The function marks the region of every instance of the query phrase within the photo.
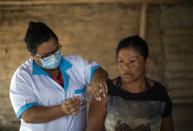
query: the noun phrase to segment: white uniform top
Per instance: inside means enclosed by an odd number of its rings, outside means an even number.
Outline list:
[[[59,67],[61,71],[63,79],[64,84],[64,88],[50,77],[47,73],[38,66],[31,58],[18,68],[14,74],[11,80],[10,91],[10,98],[15,112],[17,116],[21,121],[20,131],[86,131],[86,109],[87,111],[86,104],[86,84],[90,84],[94,71],[100,66],[95,62],[89,64],[87,60],[82,59],[81,57],[75,56],[62,56],[62,58]],[[82,99],[82,103],[80,108],[80,112],[76,115],[72,115],[64,116],[52,121],[45,123],[35,124],[29,123],[25,123],[21,118],[21,114],[28,109],[35,105],[42,106],[53,106],[61,104],[67,99],[71,97],[77,96],[79,95]]]

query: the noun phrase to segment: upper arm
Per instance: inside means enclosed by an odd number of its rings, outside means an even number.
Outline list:
[[[162,101],[166,102],[165,103],[164,111],[162,115],[162,118],[170,116],[172,113],[172,107],[173,105],[171,99],[168,94],[166,89],[164,88],[163,87],[162,96]]]
[[[161,131],[174,131],[172,116],[172,104],[173,106],[171,99],[168,94],[166,89],[163,87],[162,90],[163,88],[162,93],[162,99],[165,103],[165,106],[164,111],[162,115],[161,124]]]
[[[80,76],[85,82],[85,84],[90,84],[93,76],[96,69],[100,68],[100,67],[95,61],[90,63],[89,64],[88,60],[86,60],[78,56],[71,56],[68,58],[70,62],[74,65],[80,74]]]
[[[173,115],[171,115],[167,117],[163,117],[161,121],[161,130],[159,131],[174,131],[173,123],[172,116]]]
[[[88,120],[87,131],[102,131],[104,127],[104,122],[106,114],[106,105],[107,99],[106,97],[102,97],[101,95],[102,100],[98,102],[94,99],[92,99],[92,100],[89,107]]]

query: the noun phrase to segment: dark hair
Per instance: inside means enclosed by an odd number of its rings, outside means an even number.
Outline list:
[[[117,57],[120,50],[126,48],[131,47],[137,50],[144,58],[145,61],[148,56],[148,47],[146,41],[143,40],[143,39],[136,35],[137,36],[133,36],[125,38],[119,42],[118,46],[116,50],[116,57]]]
[[[46,42],[50,40],[50,38],[55,38],[58,42],[58,39],[55,33],[45,24],[41,22],[29,22],[29,26],[26,33],[24,40],[26,44],[28,51],[32,52],[33,54],[37,54],[36,53],[38,46],[39,46],[44,42]]]

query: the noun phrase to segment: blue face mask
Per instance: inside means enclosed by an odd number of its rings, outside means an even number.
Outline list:
[[[40,59],[41,63],[42,63],[42,67],[46,69],[55,69],[59,66],[61,59],[61,54],[59,49],[57,52],[56,52],[52,55],[43,59]]]

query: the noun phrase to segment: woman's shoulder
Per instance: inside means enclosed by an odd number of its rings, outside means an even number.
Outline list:
[[[165,89],[164,85],[159,82],[155,80],[153,80],[149,78],[147,78],[150,88],[153,88],[151,89],[161,92],[165,93],[163,92],[167,92],[166,87]]]
[[[166,87],[165,89],[164,85],[157,81],[149,78],[146,78],[148,82],[150,88],[154,88],[152,89],[156,88],[160,90],[166,90]],[[116,87],[119,83],[120,81],[120,77],[119,76],[112,79],[108,79],[107,84],[108,82],[108,86],[112,87]]]

